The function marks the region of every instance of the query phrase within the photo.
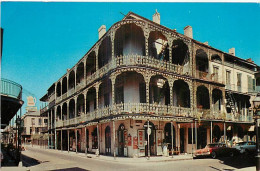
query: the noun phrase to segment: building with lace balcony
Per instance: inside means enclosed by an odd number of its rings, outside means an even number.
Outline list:
[[[226,142],[234,140],[252,139],[254,130],[253,126],[251,101],[255,96],[257,87],[256,75],[258,66],[251,61],[236,57],[234,47],[227,53],[193,39],[192,27],[187,25],[184,29],[184,34],[160,25],[160,14],[156,11],[152,21],[134,13],[130,12],[120,21],[114,24],[106,31],[104,24],[98,29],[99,39],[81,59],[48,89],[41,101],[50,103],[47,112],[49,120],[48,129],[50,135],[49,144],[54,149],[119,156],[137,157],[152,155],[163,155],[163,145],[167,144],[169,151],[175,154],[184,153],[191,153],[194,149],[204,147],[207,143],[219,141]]]

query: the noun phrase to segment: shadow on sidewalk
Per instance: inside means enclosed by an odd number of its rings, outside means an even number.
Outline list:
[[[61,169],[53,170],[50,171],[90,171],[88,170],[76,167],[74,167],[72,168]]]
[[[37,160],[33,158],[27,156],[23,154],[22,155],[22,160],[23,166],[24,166],[28,167],[37,165],[41,163],[42,162],[40,162]],[[46,162],[48,162],[47,160]]]

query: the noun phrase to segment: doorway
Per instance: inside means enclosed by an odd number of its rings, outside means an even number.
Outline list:
[[[180,128],[180,153],[184,153],[184,143],[185,145],[184,138],[184,128]]]
[[[198,128],[197,141],[197,149],[201,149],[205,147],[207,144],[207,129],[202,127],[200,127]]]
[[[149,145],[150,155],[156,155],[155,142],[156,137],[155,136],[155,127],[153,123],[149,121],[149,128],[151,129],[151,133],[149,137]],[[148,127],[148,123],[147,121],[144,125],[145,129],[145,140],[147,143],[145,146],[145,155],[148,156],[148,133],[147,135]]]
[[[107,155],[111,155],[111,135],[110,128],[108,125],[105,130],[105,154]]]
[[[118,155],[120,156],[124,156],[125,139],[125,134],[124,136],[125,128],[124,124],[121,124],[118,129]]]
[[[171,151],[172,147],[172,134],[171,127],[171,123],[167,123],[165,126],[164,131],[165,139],[165,143],[167,143],[169,151]],[[175,129],[173,125],[173,148],[177,147],[176,146],[175,133]]]

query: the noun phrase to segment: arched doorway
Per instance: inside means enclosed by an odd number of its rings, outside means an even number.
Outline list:
[[[155,127],[153,123],[149,121],[149,127],[151,129],[151,133],[149,137],[149,142],[150,155],[156,155],[155,140],[156,140],[155,133]],[[148,142],[148,133],[147,135],[148,127],[148,120],[147,123],[146,121],[144,125],[145,131],[145,141],[147,141]],[[145,146],[145,155],[148,156],[148,143]]]
[[[219,142],[220,138],[221,138],[221,134],[220,127],[217,125],[215,125],[213,129],[213,136],[212,134],[213,140],[212,138],[213,144],[215,142]]]
[[[172,149],[172,129],[173,131],[173,147],[176,147],[175,131],[174,125],[171,129],[171,123],[167,123],[165,126],[164,131],[165,143],[167,143],[169,151],[170,150]]]
[[[110,128],[108,125],[105,130],[105,151],[106,155],[111,155],[111,133]]]
[[[120,156],[124,156],[125,140],[126,137],[127,139],[127,132],[126,132],[124,124],[120,124],[119,128],[118,129],[118,155]]]

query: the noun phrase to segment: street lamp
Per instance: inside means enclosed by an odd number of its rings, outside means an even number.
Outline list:
[[[260,156],[259,141],[259,130],[258,130],[260,115],[260,96],[258,96],[253,100],[254,110],[254,117],[256,125],[256,148],[257,152],[256,159],[256,170],[259,171],[260,171]]]

